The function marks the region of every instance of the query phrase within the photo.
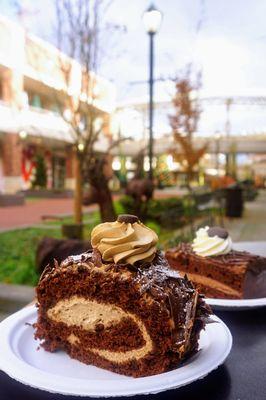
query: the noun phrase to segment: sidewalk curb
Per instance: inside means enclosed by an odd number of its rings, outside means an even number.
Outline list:
[[[29,303],[33,300],[35,295],[35,291],[34,287],[20,285],[16,285],[6,284],[0,283],[0,313],[7,314],[13,313],[23,307]]]

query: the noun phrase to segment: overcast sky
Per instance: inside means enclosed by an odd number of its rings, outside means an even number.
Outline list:
[[[156,76],[170,77],[187,63],[192,61],[201,67],[203,71],[203,86],[204,92],[212,94],[232,94],[261,93],[266,94],[266,0],[260,0],[163,0],[158,0],[154,3],[163,13],[163,20],[161,29],[156,38]],[[143,12],[151,2],[144,0],[114,0],[108,12],[108,20],[127,26],[127,32],[119,36],[116,44],[117,48],[113,50],[101,69],[102,74],[114,81],[119,88],[119,97],[123,98],[130,91],[135,92],[138,85],[127,85],[132,81],[142,81],[147,78],[148,40],[144,30],[141,17]],[[25,0],[21,2],[29,12],[22,21],[30,30],[48,40],[52,40],[52,27],[53,21],[52,0]],[[0,0],[1,11],[12,16],[12,12],[9,0]],[[202,20],[200,32],[196,35],[196,28],[199,20]]]
[[[163,20],[160,32],[156,35],[155,51],[156,55],[155,76],[160,77],[174,76],[175,72],[191,61],[203,71],[203,94],[208,95],[266,95],[266,0],[155,0],[155,4],[163,13]],[[130,82],[143,81],[147,80],[148,66],[148,39],[144,29],[141,17],[143,12],[149,5],[151,1],[141,0],[113,0],[107,16],[108,20],[127,26],[127,32],[121,35],[110,55],[101,68],[101,73],[116,84],[118,91],[118,99],[122,100],[144,95],[147,91],[147,84],[134,84]],[[30,30],[45,39],[52,40],[53,13],[52,0],[26,0],[22,2],[29,12],[21,22]],[[15,18],[9,0],[0,0],[1,12]],[[166,89],[160,84],[156,82],[155,92],[157,96],[162,95]],[[196,35],[196,26],[201,19],[201,30]],[[260,126],[266,126],[265,117],[261,118]]]

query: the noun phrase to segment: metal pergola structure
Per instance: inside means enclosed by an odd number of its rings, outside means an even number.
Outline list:
[[[248,105],[253,106],[266,107],[266,96],[207,96],[200,99],[203,105],[220,105],[226,107],[225,135],[219,139],[219,143],[220,151],[227,155],[231,152],[232,141],[237,143],[237,153],[256,154],[266,154],[266,132],[262,132],[262,134],[252,134],[245,136],[237,135],[231,136],[230,110],[233,105]],[[170,136],[155,140],[155,154],[161,154],[168,149],[171,142]],[[134,141],[134,145],[130,144],[128,147],[126,143],[123,146],[124,153],[129,155],[137,152],[139,148],[145,148],[145,140]],[[131,104],[130,103],[119,108],[130,108],[145,114],[147,109],[147,103],[142,101]],[[170,104],[171,104],[170,100],[154,102],[154,109],[169,110]],[[217,152],[215,140],[210,142],[208,151],[211,153]],[[203,137],[197,137],[197,143],[203,143],[207,139]]]
[[[249,105],[266,106],[266,96],[227,96],[212,96],[208,97],[205,97],[201,98],[201,102],[202,102],[209,105],[223,105],[223,104],[227,106],[236,105]]]
[[[199,99],[203,105],[218,105],[225,106],[226,108],[225,133],[228,138],[231,132],[230,112],[233,105],[248,105],[253,106],[266,107],[266,96],[207,96]],[[127,107],[143,113],[145,114],[147,109],[147,102],[140,101],[135,103],[124,105],[124,107]],[[171,102],[170,100],[160,101],[154,102],[154,109],[169,110]],[[124,108],[121,105],[120,109]]]
[[[236,153],[253,154],[257,154],[261,155],[266,154],[266,143],[265,136],[260,134],[252,134],[254,135],[242,136],[233,136],[233,142],[237,144]],[[127,156],[136,156],[140,150],[147,149],[147,140],[141,139],[139,140],[127,140],[121,143],[120,148],[120,152]],[[179,148],[177,143],[174,142],[171,135],[168,135],[154,140],[154,154],[158,156],[165,153],[169,153],[169,150],[175,148],[177,152]],[[195,140],[195,145],[200,147],[207,141],[209,142],[208,149],[209,154],[217,154],[217,144],[215,140],[209,141],[209,137],[197,137]],[[228,155],[232,150],[232,137],[221,137],[219,140],[219,152]],[[115,155],[118,155],[118,150],[116,148],[111,152]],[[147,150],[146,150],[145,154],[147,154]]]

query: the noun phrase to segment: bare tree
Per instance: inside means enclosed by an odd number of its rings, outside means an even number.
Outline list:
[[[115,219],[115,213],[112,198],[111,192],[109,189],[109,182],[113,174],[111,165],[112,157],[111,152],[113,148],[117,146],[123,140],[127,140],[127,138],[123,138],[113,142],[108,148],[105,154],[96,152],[92,155],[87,156],[91,158],[86,164],[87,166],[84,172],[84,179],[89,182],[91,186],[91,190],[87,192],[84,198],[84,204],[98,203],[99,205],[100,213],[102,221],[110,221]]]
[[[108,114],[104,114],[99,110],[97,87],[98,89],[98,78],[97,74],[101,56],[100,42],[104,31],[112,29],[110,25],[104,26],[103,22],[106,11],[111,2],[103,0],[55,0],[56,10],[56,28],[59,52],[58,60],[59,68],[64,81],[64,87],[55,94],[60,113],[70,126],[73,137],[75,156],[75,194],[74,209],[75,223],[82,224],[82,208],[84,176],[88,180],[94,191],[96,200],[99,205],[102,219],[116,219],[110,191],[107,183],[109,179],[104,179],[106,162],[102,151],[96,151],[95,146],[102,136],[103,131],[107,129],[108,123]],[[73,82],[73,75],[77,66],[77,61],[81,66],[79,82]],[[104,186],[104,192],[100,189]],[[66,58],[63,53],[68,54]]]
[[[200,147],[195,145],[194,135],[197,130],[200,116],[202,111],[200,106],[198,93],[201,86],[201,76],[199,72],[193,80],[193,78],[190,66],[188,66],[181,76],[175,78],[175,89],[176,91],[172,101],[174,106],[175,114],[168,117],[169,118],[173,133],[175,142],[179,145],[180,150],[171,150],[171,153],[175,161],[179,162],[186,177],[186,183],[189,190],[191,190],[191,182],[194,176],[196,169],[199,164],[200,160],[207,150],[207,143]]]

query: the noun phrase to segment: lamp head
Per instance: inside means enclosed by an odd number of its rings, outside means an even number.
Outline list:
[[[143,13],[143,21],[146,32],[150,34],[154,34],[157,33],[160,27],[162,19],[162,14],[152,3],[147,10]]]

